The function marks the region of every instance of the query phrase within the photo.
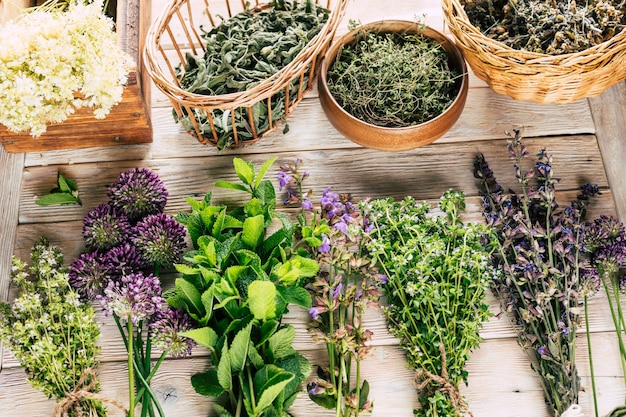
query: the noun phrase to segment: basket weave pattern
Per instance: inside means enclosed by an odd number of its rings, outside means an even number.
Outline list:
[[[472,24],[459,0],[441,0],[446,24],[456,40],[457,45],[463,50],[466,60],[478,78],[484,81],[497,93],[507,95],[515,99],[544,103],[568,103],[579,99],[598,95],[611,86],[626,79],[626,29],[605,42],[580,52],[560,55],[552,55],[516,50],[485,36]]]
[[[258,1],[232,0],[172,0],[149,29],[144,50],[144,60],[147,72],[158,89],[169,98],[178,117],[189,115],[193,129],[189,133],[198,139],[201,144],[218,146],[218,135],[212,114],[213,110],[221,110],[220,114],[226,114],[232,134],[231,146],[236,147],[256,142],[265,134],[275,130],[280,121],[272,112],[272,99],[278,91],[285,92],[284,118],[288,116],[312,87],[318,64],[325,54],[345,11],[348,0],[315,0],[317,4],[330,10],[330,15],[318,34],[312,38],[290,63],[252,88],[241,92],[212,96],[187,92],[181,88],[176,73],[176,67],[184,68],[186,52],[201,56],[205,52],[200,27],[207,31],[221,23],[222,18],[226,19],[246,10],[246,3],[250,3],[249,8],[257,13],[271,6]],[[269,125],[261,131],[256,130],[252,117],[252,106],[262,101],[267,104]],[[248,128],[244,139],[236,120],[236,116],[247,119]],[[200,118],[204,124],[204,130],[200,125]],[[207,123],[212,134],[208,135]]]

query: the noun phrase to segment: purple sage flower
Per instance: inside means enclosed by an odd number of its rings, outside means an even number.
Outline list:
[[[305,210],[313,210],[313,205],[311,201],[308,197],[305,197],[302,202],[301,204],[301,208]]]
[[[124,276],[118,281],[111,280],[103,291],[103,295],[98,297],[106,315],[114,314],[122,320],[126,322],[130,321],[135,324],[143,320],[149,319],[160,310],[165,302],[163,297],[159,279],[152,274],[146,275],[140,272]]]
[[[169,353],[169,355],[175,358],[189,356],[196,344],[192,339],[180,335],[180,333],[189,330],[193,328],[192,320],[186,312],[170,308],[158,312],[155,318],[149,325],[153,344],[156,348]]]
[[[124,211],[132,223],[150,214],[162,213],[167,202],[168,192],[164,184],[157,174],[146,168],[136,168],[121,173],[116,182],[110,186],[108,193],[112,205]]]
[[[343,285],[344,284],[340,283],[332,289],[332,299],[336,301],[341,293]]]
[[[152,265],[165,267],[169,267],[180,260],[186,248],[185,238],[186,234],[186,230],[184,226],[174,219],[173,217],[163,213],[150,215],[138,222],[134,230],[133,242],[141,256],[148,265]]]
[[[326,234],[322,234],[322,245],[318,247],[318,251],[321,253],[328,253],[330,250],[330,244],[331,242],[329,238]]]
[[[108,204],[102,204],[88,212],[83,221],[83,236],[87,247],[91,250],[96,250],[105,251],[124,242],[130,237],[131,225],[127,217],[123,212]]]
[[[77,258],[72,261],[69,272],[69,283],[79,294],[81,298],[88,300],[94,300],[97,295],[101,294],[111,278],[111,271],[107,263],[101,261],[102,254],[97,252],[87,252],[82,254]]]
[[[314,321],[318,320],[319,318],[320,313],[323,313],[321,312],[319,307],[311,307],[309,310],[309,314]]]
[[[279,186],[279,190],[281,191],[287,186],[293,182],[293,178],[290,173],[282,171],[279,171],[278,176]]]

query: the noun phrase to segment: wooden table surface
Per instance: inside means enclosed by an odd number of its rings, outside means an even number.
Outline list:
[[[417,150],[393,154],[361,148],[340,135],[326,120],[314,89],[289,118],[289,133],[275,132],[254,145],[219,153],[214,148],[202,146],[172,121],[170,104],[155,88],[152,94],[153,144],[11,155],[0,149],[0,169],[2,192],[0,199],[0,299],[10,299],[9,276],[10,257],[14,254],[26,259],[35,240],[42,234],[61,247],[69,261],[83,249],[81,233],[82,219],[88,210],[106,200],[106,188],[123,170],[135,167],[150,167],[162,178],[171,194],[166,211],[173,214],[187,209],[184,197],[199,197],[214,189],[216,180],[233,179],[232,158],[239,155],[259,165],[272,155],[278,157],[272,176],[280,164],[300,157],[311,174],[308,185],[317,197],[327,185],[337,192],[351,192],[355,198],[411,195],[434,204],[444,190],[452,188],[462,190],[468,195],[468,218],[480,221],[480,203],[472,173],[473,156],[480,151],[486,155],[502,184],[513,184],[514,178],[506,150],[506,131],[521,129],[531,149],[547,148],[554,156],[554,168],[561,179],[559,198],[566,203],[583,182],[598,183],[603,192],[589,214],[614,214],[626,221],[626,167],[623,162],[626,146],[626,83],[619,84],[598,97],[565,105],[541,105],[518,101],[493,93],[486,84],[472,76],[466,108],[457,124],[441,140]],[[472,355],[468,365],[469,385],[461,389],[475,417],[548,417],[539,383],[506,320],[491,319],[482,330],[483,343]],[[389,334],[378,311],[370,311],[367,324],[374,332],[372,356],[365,362],[364,377],[370,381],[375,417],[409,417],[417,403],[412,372],[406,369],[402,352]],[[591,327],[601,414],[624,402],[626,393],[620,368],[616,337],[603,293],[591,300]],[[152,384],[167,414],[192,417],[209,415],[209,400],[194,393],[188,376],[207,368],[206,353],[198,349],[192,358],[166,361]],[[0,417],[26,417],[51,415],[55,403],[28,386],[23,372],[5,347],[0,357]],[[378,0],[352,0],[337,34],[347,32],[347,19],[358,19],[363,23],[383,19],[413,19],[426,13],[425,22],[437,29],[444,29],[440,4],[432,0],[395,0],[392,6],[383,8]],[[113,322],[99,314],[103,332],[100,374],[103,396],[127,402],[125,352]],[[82,206],[40,207],[34,204],[37,197],[48,192],[54,185],[58,169],[78,184]],[[286,319],[297,327],[296,347],[315,363],[323,358],[321,347],[312,343],[306,331],[306,311],[292,311]],[[592,413],[586,340],[579,334],[577,363],[586,392],[580,393],[580,403],[588,417]],[[301,395],[291,412],[297,417],[330,415]],[[215,194],[219,200],[232,202],[237,196],[220,191]],[[153,17],[164,8],[165,0],[153,0]],[[497,301],[492,301],[492,312],[499,312]]]

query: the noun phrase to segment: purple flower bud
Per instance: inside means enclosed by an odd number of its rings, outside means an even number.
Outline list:
[[[332,298],[335,302],[336,301],[341,293],[343,285],[341,284],[343,283],[339,283],[338,285],[333,288],[332,293]]]
[[[150,330],[153,344],[156,348],[169,353],[169,355],[175,358],[189,356],[196,344],[192,339],[180,336],[180,333],[193,328],[192,321],[188,314],[184,311],[167,308],[168,309],[158,311],[155,320],[150,323]]]
[[[302,209],[307,210],[313,210],[313,205],[311,201],[308,197],[305,197],[301,205]]]
[[[124,276],[118,281],[111,280],[103,291],[103,295],[98,297],[103,308],[106,314],[114,314],[124,321],[130,321],[136,324],[140,321],[151,318],[154,314],[160,310],[165,301],[162,295],[159,279],[151,274],[145,275],[142,273],[134,273],[129,275]]]
[[[105,251],[124,242],[129,238],[131,230],[131,225],[126,215],[120,210],[108,204],[102,204],[88,212],[83,221],[83,236],[87,247],[91,250],[96,250]]]
[[[150,215],[138,222],[134,230],[135,235],[133,239],[133,242],[142,258],[148,265],[156,265],[164,267],[170,267],[175,263],[179,262],[186,248],[185,240],[186,232],[185,227],[174,219],[173,217],[163,213],[154,215]]]
[[[140,271],[148,266],[136,249],[135,246],[129,243],[124,243],[113,248],[105,254],[103,261],[108,265],[112,279],[119,279],[125,275]]]
[[[116,182],[110,186],[108,194],[111,200],[111,204],[117,208],[122,209],[132,223],[150,214],[162,213],[167,202],[168,192],[160,178],[153,172],[146,168],[136,168],[121,173]]]
[[[322,237],[322,245],[318,247],[318,251],[321,253],[328,253],[330,250],[330,242],[331,244],[329,237],[325,234],[323,234]]]
[[[320,309],[317,307],[311,307],[309,310],[309,314],[314,321],[318,320],[319,319]]]
[[[102,254],[95,252],[88,252],[82,254],[77,258],[72,261],[69,272],[69,283],[79,294],[81,298],[88,300],[94,300],[98,294],[101,294],[103,290],[107,285],[111,277],[111,272],[107,263],[101,261]]]
[[[279,189],[281,191],[288,185],[293,181],[293,177],[288,173],[283,171],[279,171],[278,173]]]

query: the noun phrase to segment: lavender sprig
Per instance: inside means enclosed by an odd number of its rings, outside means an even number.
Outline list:
[[[533,167],[527,170],[522,165],[528,153],[518,130],[514,135],[507,145],[514,162],[514,169],[520,191],[505,193],[482,154],[477,157],[474,164],[474,176],[479,180],[483,201],[483,214],[488,225],[497,233],[499,244],[498,256],[493,258],[494,264],[505,272],[505,277],[492,280],[492,289],[500,298],[504,309],[513,319],[518,338],[536,373],[540,376],[546,402],[558,416],[578,401],[580,382],[575,362],[575,335],[581,319],[581,281],[583,220],[589,200],[600,192],[597,186],[584,185],[576,201],[561,209],[556,200],[556,185],[558,181],[552,169],[552,157],[544,149],[538,153]]]

